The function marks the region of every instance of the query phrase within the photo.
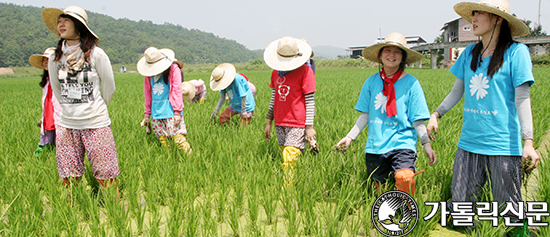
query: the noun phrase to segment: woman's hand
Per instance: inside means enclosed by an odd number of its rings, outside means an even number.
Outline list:
[[[431,116],[428,123],[427,130],[429,137],[432,141],[434,141],[438,134],[438,123],[437,119],[441,116],[440,115],[436,110]]]
[[[352,139],[351,138],[346,136],[347,137],[342,138],[336,145],[335,147],[337,148],[341,148],[341,146],[343,146],[342,148],[344,151],[347,150],[350,145],[352,141]]]
[[[267,122],[264,132],[264,136],[267,141],[269,141],[271,137],[270,132],[271,134],[271,126],[272,120],[269,120],[268,118]]]
[[[540,157],[538,153],[536,151],[533,146],[533,141],[530,139],[524,141],[524,145],[522,159],[522,165],[527,159],[531,159],[531,165],[526,169],[529,170],[536,168],[539,165],[540,161]]]
[[[432,166],[437,162],[437,158],[435,153],[431,147],[431,145],[429,142],[424,144],[424,150],[427,157],[428,157],[430,161],[429,165]]]
[[[314,129],[312,125],[306,125],[305,136],[306,134],[306,139],[308,142],[312,142],[310,141],[316,140],[316,131]]]
[[[182,120],[182,119],[181,115],[176,113],[173,118],[174,118],[174,123],[176,126],[180,124]]]

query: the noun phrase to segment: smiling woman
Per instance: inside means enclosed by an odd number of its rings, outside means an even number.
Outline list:
[[[411,75],[404,72],[405,64],[414,63],[422,58],[421,54],[407,48],[405,37],[399,33],[392,33],[386,37],[383,43],[373,45],[363,49],[363,56],[370,61],[381,63],[383,67],[380,72],[368,78],[364,83],[355,109],[362,113],[356,123],[347,136],[338,142],[336,147],[343,146],[346,150],[368,123],[368,136],[365,152],[367,172],[372,175],[374,183],[378,188],[386,183],[388,175],[394,174],[397,189],[408,193],[414,196],[415,190],[415,171],[417,135],[420,137],[426,154],[430,160],[430,165],[434,164],[437,159],[429,141],[424,123],[429,118],[429,114],[423,91],[417,79]],[[409,125],[414,124],[414,129]]]

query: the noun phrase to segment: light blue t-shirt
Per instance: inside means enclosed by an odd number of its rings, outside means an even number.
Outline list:
[[[170,91],[169,85],[165,83],[162,76],[155,82],[153,75],[150,80],[152,92],[151,113],[151,117],[154,119],[165,119],[174,117],[174,112],[173,108],[170,103],[169,98],[169,89]]]
[[[237,73],[234,80],[226,89],[220,91],[220,95],[227,94],[231,103],[231,107],[232,107],[239,112],[241,112],[241,102],[242,104],[241,98],[246,96],[246,112],[250,112],[254,111],[255,107],[255,102],[254,97],[251,91],[247,81],[244,77]]]
[[[384,154],[393,150],[400,149],[409,149],[416,152],[417,133],[412,123],[417,120],[427,120],[430,116],[423,91],[421,85],[415,77],[409,74],[398,80],[394,83],[396,99],[396,106],[397,112],[396,116],[388,117],[386,113],[386,97],[383,93],[383,82],[378,72],[367,79],[362,87],[360,95],[355,109],[361,112],[369,113],[367,144],[366,142],[365,153],[378,154]]]
[[[491,79],[487,75],[487,69],[490,62],[491,56],[483,60],[475,73],[471,70],[470,65],[472,58],[471,51],[475,45],[469,45],[457,60],[450,70],[456,77],[464,81],[464,100],[462,132],[458,146],[462,149],[474,153],[486,155],[522,156],[522,144],[520,135],[521,129],[515,103],[515,88],[527,82],[531,85],[534,81],[532,70],[532,64],[529,51],[525,45],[518,43],[514,43],[505,51],[503,64]]]

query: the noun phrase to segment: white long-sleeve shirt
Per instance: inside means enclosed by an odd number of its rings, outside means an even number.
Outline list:
[[[62,110],[58,125],[68,128],[75,129],[94,129],[109,126],[111,123],[108,112],[107,107],[113,96],[115,91],[115,84],[113,72],[109,58],[101,48],[95,46],[91,49],[90,60],[90,64],[85,63],[83,69],[75,74],[68,73],[66,63],[67,59],[64,54],[59,61],[53,61],[55,57],[50,57],[49,64],[49,71],[50,81],[54,95],[60,103]]]

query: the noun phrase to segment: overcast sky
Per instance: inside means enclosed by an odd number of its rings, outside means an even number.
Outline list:
[[[261,0],[146,0],[74,0],[70,1],[48,0],[0,0],[5,2],[28,6],[64,8],[70,5],[77,5],[88,11],[107,15],[117,19],[124,18],[137,21],[142,20],[149,20],[157,24],[170,23],[180,25],[186,28],[210,32],[223,38],[235,40],[250,49],[263,49],[273,40],[286,36],[307,39],[312,46],[332,46],[342,48],[353,46],[364,46],[373,44],[376,38],[380,36],[384,37],[393,32],[399,32],[406,36],[420,36],[428,42],[432,42],[439,35],[444,24],[459,17],[452,8],[459,0],[344,0],[273,0],[269,1]],[[540,21],[544,31],[550,34],[550,0],[509,0],[512,12],[520,18],[537,22],[539,10],[539,2],[541,2],[541,14]]]

